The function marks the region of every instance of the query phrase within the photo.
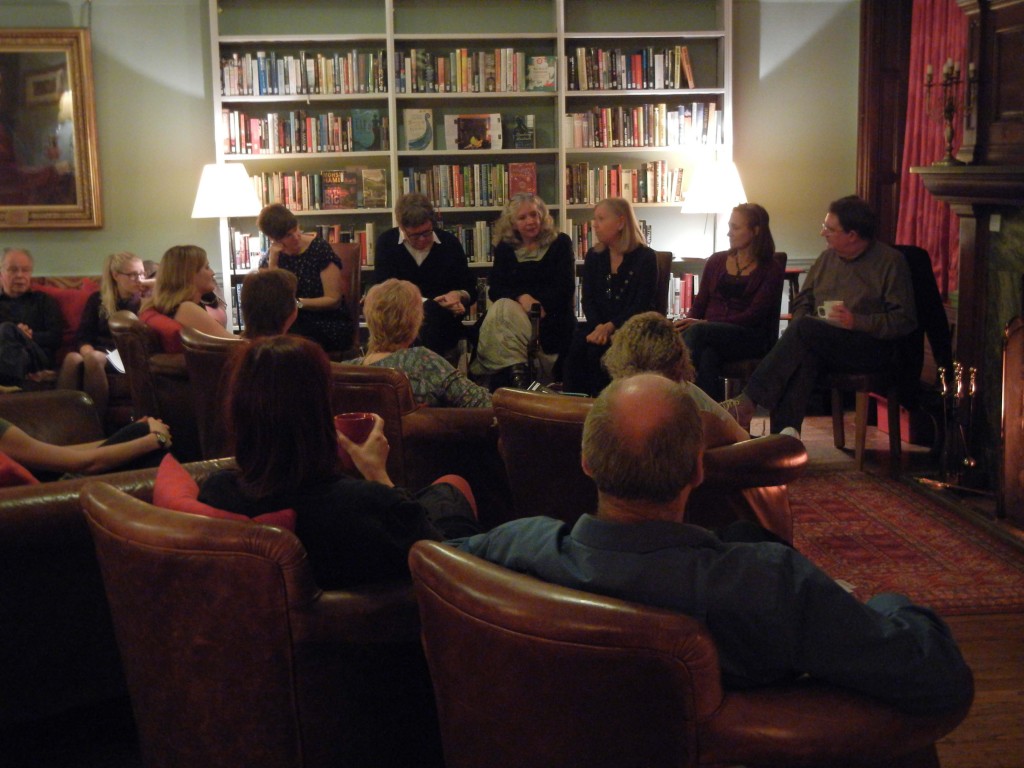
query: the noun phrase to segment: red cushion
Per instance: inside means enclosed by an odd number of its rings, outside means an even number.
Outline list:
[[[281,527],[291,531],[295,530],[296,513],[291,509],[286,509],[251,517],[219,509],[198,501],[199,487],[194,479],[171,454],[166,454],[160,463],[154,485],[153,502],[156,506],[177,511],[209,517],[259,523]]]
[[[62,347],[70,347],[79,326],[83,310],[90,295],[99,289],[99,284],[88,278],[84,278],[80,288],[66,288],[43,284],[37,284],[33,283],[32,290],[48,294],[56,300],[61,310],[64,322],[62,341]]]
[[[25,467],[4,453],[0,451],[0,487],[10,487],[39,484],[39,481]]]
[[[166,353],[183,353],[184,349],[180,336],[182,328],[180,323],[152,308],[148,308],[139,315],[140,320],[152,328],[156,333],[160,342],[162,351]]]

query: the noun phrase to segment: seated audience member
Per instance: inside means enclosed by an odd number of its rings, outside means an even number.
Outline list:
[[[0,385],[9,388],[17,388],[25,379],[40,380],[52,377],[56,352],[61,342],[63,319],[57,301],[43,292],[33,291],[31,281],[34,265],[33,256],[24,248],[5,248],[0,259]]]
[[[34,473],[47,473],[55,476],[63,473],[74,474],[93,474],[119,469],[132,469],[157,466],[164,453],[171,445],[170,431],[166,424],[156,418],[143,418],[124,427],[106,440],[67,446],[54,445],[35,439],[10,422],[0,418],[0,451]]]
[[[203,295],[214,291],[216,287],[214,272],[210,267],[205,250],[194,245],[179,245],[168,249],[161,258],[153,296],[144,302],[139,316],[141,320],[155,329],[160,339],[163,351],[171,353],[183,352],[180,336],[181,327],[189,327],[213,336],[230,337],[235,336],[216,320],[200,303]]]
[[[624,323],[612,338],[611,346],[603,359],[603,364],[613,380],[645,372],[657,373],[681,384],[697,405],[702,423],[704,449],[745,440],[750,437],[721,406],[693,383],[694,371],[687,348],[670,320],[660,313],[652,311],[635,315]]]
[[[774,323],[785,274],[783,266],[774,259],[775,245],[770,229],[768,212],[761,206],[751,202],[734,207],[729,220],[729,250],[713,254],[707,261],[701,278],[699,291],[687,316],[676,321],[696,367],[696,385],[716,400],[724,398],[724,385],[721,369],[722,363],[764,356],[776,340],[766,330]]]
[[[909,269],[901,252],[876,240],[877,218],[866,202],[852,195],[831,202],[821,230],[828,247],[810,268],[803,287],[791,306],[793,318],[777,343],[757,367],[741,395],[722,404],[747,429],[758,404],[771,410],[771,431],[800,430],[809,396],[822,372],[879,371],[892,364],[894,341],[916,329],[916,311]]]
[[[391,279],[371,287],[364,300],[364,314],[369,331],[368,355],[351,362],[357,364],[391,368],[405,372],[409,378],[415,401],[430,406],[467,407],[486,407],[491,405],[490,391],[470,381],[440,355],[426,347],[412,347],[423,321],[424,302],[418,288],[409,281]]]
[[[334,430],[330,401],[331,380],[330,363],[322,347],[309,340],[294,335],[276,335],[240,345],[229,365],[228,417],[238,468],[215,473],[202,485],[199,500],[218,508],[252,517],[277,510],[292,509],[296,512],[296,534],[305,546],[319,587],[333,590],[408,576],[407,552],[413,542],[422,538],[438,539],[477,531],[473,498],[464,479],[447,475],[418,493],[395,487],[385,470],[389,447],[378,415],[369,438],[360,446]],[[365,480],[343,474],[337,447],[342,445]]]
[[[241,310],[244,327],[243,337],[250,339],[287,333],[298,315],[296,300],[297,280],[294,274],[282,269],[268,269],[252,272],[246,276],[242,284],[241,295]]]
[[[83,309],[73,346],[62,362],[57,382],[58,389],[82,389],[90,396],[100,414],[105,413],[109,397],[108,373],[114,373],[115,369],[108,361],[107,354],[116,348],[109,327],[109,317],[116,311],[127,310],[137,314],[140,310],[144,273],[142,259],[129,252],[117,252],[107,256],[101,277],[100,290],[89,296]]]
[[[543,199],[529,193],[518,193],[512,197],[494,228],[494,264],[488,279],[491,302],[480,328],[479,343],[470,371],[477,375],[491,375],[491,389],[508,382],[520,387],[527,384],[528,348],[533,331],[529,313],[535,303],[540,308],[538,361],[542,380],[561,379],[560,371],[576,326],[574,301],[575,283],[574,251],[570,237],[557,231]]]
[[[593,227],[597,243],[586,253],[581,278],[582,304],[586,322],[576,329],[564,372],[565,391],[595,395],[607,384],[608,378],[600,363],[616,330],[630,317],[638,313],[655,309],[657,267],[655,251],[647,246],[631,204],[623,198],[608,198],[595,205]]]
[[[408,193],[399,198],[394,209],[398,226],[382,233],[378,238],[375,251],[374,282],[379,284],[393,277],[415,284],[426,299],[420,341],[427,348],[442,355],[449,353],[465,335],[462,320],[475,289],[475,282],[462,245],[453,234],[435,228],[435,211],[428,197],[420,193]]]
[[[552,518],[536,517],[512,521],[483,534],[452,542],[455,546],[485,559],[556,584],[684,613],[705,623],[717,649],[725,687],[737,689],[783,683],[804,675],[876,698],[908,713],[938,713],[960,709],[973,695],[972,676],[946,624],[929,609],[911,604],[904,595],[880,594],[862,604],[800,554],[748,521],[732,524],[720,537],[705,529],[682,523],[687,497],[702,480],[701,429],[697,409],[683,387],[659,375],[643,374],[613,382],[598,398],[586,419],[582,447],[583,469],[598,485],[597,513],[584,515],[572,526]]]
[[[294,274],[297,279],[297,305],[299,312],[290,332],[315,340],[328,352],[345,352],[351,344],[353,318],[349,317],[344,300],[342,262],[329,243],[318,234],[302,233],[296,215],[281,203],[267,205],[258,216],[258,228],[272,241],[267,254],[261,262],[261,267],[281,268]]]

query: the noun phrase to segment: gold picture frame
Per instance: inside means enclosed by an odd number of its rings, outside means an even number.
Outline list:
[[[100,228],[102,221],[90,39],[87,28],[64,29],[0,29],[0,229]]]

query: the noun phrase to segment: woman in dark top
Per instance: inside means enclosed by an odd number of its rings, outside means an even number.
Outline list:
[[[633,315],[655,309],[657,270],[655,251],[647,246],[631,204],[623,198],[608,198],[595,205],[593,227],[598,243],[587,252],[582,270],[582,304],[586,322],[575,331],[565,372],[564,390],[596,396],[611,379],[601,366],[601,359],[607,350],[614,331]]]
[[[57,387],[63,389],[81,389],[89,395],[101,415],[105,412],[109,396],[108,372],[114,372],[114,368],[108,362],[106,354],[116,348],[108,324],[109,318],[115,311],[126,310],[138,314],[141,303],[145,273],[142,260],[134,254],[127,252],[109,254],[105,260],[100,289],[89,297],[84,307],[71,350],[65,357],[58,376]]]
[[[542,379],[561,378],[559,361],[564,361],[576,325],[573,298],[575,288],[573,247],[569,237],[556,231],[547,207],[541,198],[529,193],[518,193],[512,197],[494,228],[494,265],[489,277],[489,297],[492,302],[481,326],[477,353],[471,369],[477,375],[493,374],[526,364],[532,327],[528,314],[535,303],[540,307],[539,340]]]
[[[768,329],[773,326],[784,279],[784,267],[774,259],[775,245],[769,226],[769,215],[761,205],[745,203],[734,207],[729,220],[730,250],[713,254],[706,263],[698,292],[688,317],[676,320],[676,328],[681,330],[697,370],[695,384],[718,402],[724,398],[724,386],[720,367],[725,362],[763,356],[775,342]]]
[[[270,239],[271,244],[260,266],[284,269],[296,275],[298,281],[297,298],[298,315],[289,332],[310,338],[318,343],[328,352],[344,352],[350,347],[352,336],[352,319],[343,300],[342,262],[327,242],[320,235],[302,233],[295,215],[281,203],[265,206],[259,215],[257,223],[260,231]]]
[[[251,516],[282,509],[296,510],[296,534],[306,547],[319,587],[337,589],[408,576],[406,557],[411,544],[420,538],[441,539],[462,535],[464,531],[478,531],[468,487],[462,479],[448,475],[417,493],[394,487],[385,468],[389,448],[379,415],[367,441],[356,445],[334,429],[332,417],[330,364],[325,352],[313,342],[288,334],[261,338],[239,348],[229,366],[227,414],[238,468],[213,474],[203,485],[199,499],[218,508]],[[343,474],[338,453],[339,444],[346,450],[365,480]]]

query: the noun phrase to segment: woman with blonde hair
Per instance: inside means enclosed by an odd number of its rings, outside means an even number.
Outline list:
[[[533,326],[529,314],[536,304],[539,312],[540,373],[542,379],[560,378],[560,364],[568,350],[576,323],[574,309],[574,253],[570,237],[558,232],[543,200],[532,193],[518,193],[512,197],[494,227],[494,265],[489,277],[489,297],[492,303],[481,325],[477,353],[470,370],[476,375],[491,375],[491,389],[506,383],[520,386],[525,375]]]
[[[564,390],[596,396],[609,380],[600,363],[616,330],[633,315],[655,309],[657,267],[655,251],[647,246],[631,204],[623,198],[609,198],[599,202],[594,209],[593,229],[597,242],[586,254],[582,271],[582,304],[586,322],[577,329],[573,338],[565,371]]]
[[[62,362],[57,381],[57,389],[81,389],[89,395],[101,417],[105,413],[109,397],[108,373],[114,373],[115,369],[108,362],[107,353],[115,349],[115,344],[109,328],[109,317],[115,312],[122,310],[138,313],[141,305],[145,274],[142,260],[134,254],[126,251],[113,253],[106,257],[98,291],[90,295],[84,306],[72,347]]]
[[[744,440],[750,437],[723,407],[693,383],[695,372],[687,347],[669,319],[657,312],[651,311],[635,315],[625,322],[612,339],[610,347],[601,362],[613,380],[649,372],[655,373],[682,384],[697,406],[701,416],[705,449]]]
[[[234,336],[209,313],[201,303],[203,295],[216,291],[216,280],[204,249],[194,245],[178,245],[170,248],[163,254],[157,274],[153,296],[144,303],[139,316],[142,321],[154,328],[158,335],[164,352],[184,352],[179,335],[182,327],[190,327],[213,336],[226,337]]]
[[[359,364],[390,368],[403,371],[409,378],[415,401],[430,406],[469,407],[486,407],[491,405],[491,397],[487,389],[472,383],[440,355],[423,346],[411,346],[418,336],[424,315],[422,294],[417,286],[408,281],[391,278],[370,288],[364,300],[364,313],[370,335],[367,355],[352,362]]]

